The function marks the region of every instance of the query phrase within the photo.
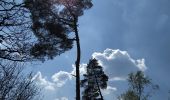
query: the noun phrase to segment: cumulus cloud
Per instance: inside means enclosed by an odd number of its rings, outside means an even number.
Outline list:
[[[72,77],[70,73],[68,72],[62,71],[60,71],[58,72],[53,75],[52,75],[51,79],[53,80],[50,81],[46,79],[46,78],[42,76],[41,72],[37,72],[37,74],[33,77],[33,81],[34,79],[37,83],[39,85],[43,87],[44,87],[44,89],[50,90],[54,90],[59,87],[61,87],[66,84],[67,81],[72,79]]]
[[[103,95],[107,95],[111,94],[116,91],[117,91],[117,88],[116,87],[108,86],[107,85],[107,89],[103,89],[102,91]]]
[[[64,96],[68,96],[69,98],[73,98],[73,96],[68,94],[75,92],[74,91],[74,88],[73,90],[74,84],[74,80],[71,74],[71,73],[64,71],[60,71],[51,76],[51,79],[49,80],[45,77],[43,76],[41,72],[37,72],[37,73],[33,78],[33,80],[38,84],[36,85],[43,89],[42,91],[42,95],[44,95],[44,100],[67,100],[69,99]],[[67,90],[69,91],[66,91]]]
[[[52,81],[55,82],[58,87],[62,87],[69,79],[70,81],[72,77],[70,73],[63,71],[59,71],[59,72],[54,74],[52,77]]]
[[[39,86],[45,87],[43,88],[47,90],[53,90],[51,91],[55,90],[55,83],[49,81],[44,77],[42,76],[41,72],[37,72],[37,73],[33,78],[33,80],[35,80]]]
[[[82,75],[86,73],[86,68],[87,64],[83,63],[84,64],[80,64],[80,69],[79,67],[80,71],[80,75]],[[72,75],[76,75],[76,69],[75,65],[72,65],[73,70],[71,72]]]
[[[92,56],[92,57],[97,59],[101,65],[102,67],[103,65],[104,70],[106,73],[111,79],[112,80],[121,80],[125,79],[127,75],[131,72],[139,70],[144,71],[148,68],[146,67],[145,63],[145,60],[143,59],[138,59],[136,60],[131,57],[128,53],[127,51],[122,51],[118,49],[117,50],[109,49],[105,49],[103,53],[97,52],[93,53]]]
[[[105,72],[109,77],[109,80],[110,82],[115,81],[119,81],[126,80],[127,75],[131,72],[139,70],[145,71],[147,68],[145,64],[145,60],[143,59],[134,59],[129,55],[127,51],[122,51],[118,49],[116,50],[111,49],[107,49],[102,53],[98,52],[94,52],[92,55],[92,57],[97,59],[98,60],[100,65],[104,67],[103,68]],[[41,72],[39,72],[32,78],[37,81],[38,85],[44,87],[46,91],[47,90],[52,92],[50,94],[46,93],[46,95],[51,95],[56,93],[59,95],[54,95],[57,97],[53,97],[49,96],[54,100],[67,100],[71,98],[73,99],[74,97],[72,93],[75,92],[75,74],[76,70],[75,65],[72,65],[72,70],[69,72],[64,71],[60,71],[51,76],[51,80],[47,80],[47,78],[42,76]],[[112,95],[116,90],[117,92],[117,87],[114,87],[114,85],[109,83],[107,89],[102,90],[102,93],[108,97]],[[87,64],[84,63],[80,65],[80,75],[82,78],[82,75],[86,73],[86,68]],[[68,98],[64,97],[67,96]]]

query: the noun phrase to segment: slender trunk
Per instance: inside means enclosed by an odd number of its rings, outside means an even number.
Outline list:
[[[77,59],[75,63],[76,67],[76,100],[80,100],[80,76],[79,67],[80,63],[81,53],[80,44],[78,31],[77,26],[78,28],[77,23],[78,19],[76,16],[74,19],[74,28],[76,39],[77,53]]]
[[[141,100],[142,90],[140,83],[138,86],[139,91],[138,89],[138,92],[139,96],[139,100]]]
[[[101,100],[104,100],[102,94],[98,83],[96,74],[94,72],[95,76],[95,81],[96,81],[99,92],[100,96],[101,96]]]

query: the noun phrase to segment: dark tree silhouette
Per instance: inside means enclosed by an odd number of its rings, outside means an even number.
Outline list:
[[[32,100],[36,99],[34,100],[40,100],[36,97],[38,97],[40,90],[41,89],[37,88],[36,84],[35,83],[31,78],[32,78],[32,74],[30,74],[26,76],[22,74],[22,67],[15,63],[2,64],[2,61],[0,64],[0,100]]]
[[[92,6],[91,0],[25,0],[25,7],[30,10],[31,15],[32,23],[32,29],[35,35],[38,39],[38,41],[31,50],[31,54],[36,58],[41,59],[52,58],[72,48],[73,43],[74,39],[76,41],[77,51],[77,58],[75,63],[76,67],[76,100],[80,100],[80,80],[79,69],[81,53],[80,46],[78,30],[78,18],[83,15],[84,10],[91,8]],[[71,38],[67,35],[73,32],[75,33],[75,37]]]
[[[55,2],[51,0],[25,0],[25,7],[28,8],[31,14],[32,24],[32,29],[34,34],[37,38],[38,39],[37,44],[36,42],[31,50],[31,54],[36,58],[40,59],[44,59],[44,57],[50,58],[51,59],[57,55],[59,55],[72,48],[73,40],[68,37],[68,33],[72,32],[71,31],[71,28],[67,25],[62,22],[63,21],[58,21],[58,16],[57,18],[59,12],[57,12],[51,11],[55,9],[54,7],[53,9],[51,8],[55,6],[54,4]]]
[[[32,44],[30,40],[31,32],[30,34],[29,28],[31,24],[29,18],[28,18],[29,16],[27,11],[23,6],[25,5],[22,3],[16,2],[16,0],[0,0],[0,59],[3,59],[13,61],[25,61],[29,59],[30,58],[29,53],[29,48],[30,48]]]
[[[82,99],[85,100],[103,100],[103,98],[100,88],[102,89],[106,89],[107,87],[108,76],[104,73],[102,66],[99,65],[97,60],[95,59],[91,59],[89,62],[88,66],[87,64],[86,74],[84,74],[84,78],[85,79],[81,80],[81,86],[84,87],[84,90],[82,94],[83,94]]]
[[[154,85],[148,77],[145,77],[144,73],[142,71],[138,71],[135,73],[130,73],[128,78],[128,82],[130,87],[129,86],[129,90],[122,94],[119,98],[121,100],[148,100],[149,97],[151,97],[151,95],[155,90],[159,89],[159,86],[158,85]]]
[[[73,41],[76,41],[77,51],[77,58],[75,63],[76,67],[76,100],[80,100],[80,77],[79,72],[80,58],[81,54],[79,38],[78,29],[78,18],[83,15],[84,10],[91,8],[92,4],[91,0],[23,0],[23,2],[16,0],[0,0],[0,59],[7,60],[16,61],[20,61],[41,60],[43,61],[47,59],[51,59],[58,55],[59,55],[72,48],[73,44]],[[69,37],[69,33],[75,33],[75,37]]]

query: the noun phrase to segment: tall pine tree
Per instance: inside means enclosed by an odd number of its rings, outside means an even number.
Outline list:
[[[85,100],[103,100],[103,97],[100,89],[106,89],[107,87],[108,76],[104,73],[102,66],[99,65],[97,60],[95,59],[91,59],[89,62],[88,66],[87,64],[86,74],[84,74],[84,78],[85,79],[81,80],[81,86],[84,87],[84,90],[82,94],[82,99]]]
[[[77,49],[77,58],[75,63],[76,67],[76,100],[80,100],[80,82],[79,67],[80,63],[81,53],[78,30],[78,18],[84,14],[84,10],[92,8],[92,0],[22,0],[0,0],[0,16],[3,18],[0,18],[0,58],[9,60],[14,61],[25,61],[37,59],[43,61],[47,59],[52,59],[56,56],[61,54],[71,49],[75,40]],[[73,37],[69,37],[68,33],[75,33]]]
[[[41,59],[52,58],[65,52],[66,51],[71,49],[74,41],[76,42],[77,50],[77,58],[75,63],[76,67],[76,100],[80,100],[80,75],[79,68],[81,55],[81,51],[79,39],[78,28],[78,18],[83,15],[84,11],[84,10],[88,9],[92,7],[92,0],[25,0],[25,7],[29,10],[31,14],[32,23],[32,28],[33,32],[37,38],[38,40],[37,42],[31,50],[31,54],[36,58]],[[67,35],[70,33],[75,33],[75,38],[71,38]]]

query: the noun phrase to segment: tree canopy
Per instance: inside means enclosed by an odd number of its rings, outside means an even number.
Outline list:
[[[97,60],[96,59],[92,59],[89,61],[89,65],[88,63],[86,70],[86,74],[82,75],[85,77],[83,78],[85,79],[81,80],[81,86],[84,87],[84,90],[82,94],[82,99],[85,100],[103,100],[103,98],[100,88],[102,89],[106,89],[107,87],[108,76],[104,73],[102,66],[99,65]]]
[[[77,21],[79,16],[83,15],[83,11],[86,9],[89,9],[92,5],[91,0],[25,0],[24,3],[25,3],[25,7],[29,10],[31,14],[32,26],[32,30],[38,41],[36,42],[31,50],[31,54],[36,58],[41,58],[39,59],[46,57],[51,59],[57,55],[59,55],[72,48],[73,42],[75,39],[73,36],[72,38],[68,36],[70,32],[75,32],[75,27],[77,27],[74,22],[75,20],[77,24]]]
[[[76,100],[80,100],[80,77],[79,68],[81,55],[81,51],[79,39],[78,28],[78,18],[83,15],[84,11],[84,10],[88,9],[92,7],[92,0],[25,0],[24,3],[25,3],[25,7],[29,10],[31,14],[32,24],[32,29],[34,34],[37,38],[38,41],[36,42],[31,50],[31,55],[35,56],[33,57],[35,58],[45,60],[46,58],[50,58],[51,59],[56,56],[59,55],[72,48],[73,43],[74,39],[76,41],[77,51],[77,58],[75,63],[76,67]],[[68,33],[75,33],[75,36],[72,38],[69,37]]]
[[[73,41],[75,40],[75,37],[71,37],[70,38],[69,33],[75,32],[75,27],[77,27],[77,25],[75,25],[74,21],[78,22],[78,17],[83,15],[84,10],[88,9],[92,7],[92,3],[91,0],[24,0],[23,2],[19,2],[16,0],[0,0],[0,48],[1,52],[0,54],[0,58],[9,60],[18,61],[24,61],[28,59],[30,60],[34,58],[43,60],[47,59],[51,59],[57,55],[59,55],[71,49],[73,45]]]
[[[151,95],[154,91],[152,90],[156,90],[160,88],[159,87],[158,85],[155,85],[152,83],[150,78],[145,76],[143,72],[142,71],[138,71],[135,73],[130,73],[128,79],[129,89],[118,98],[121,100],[148,100],[149,97],[151,97]]]

